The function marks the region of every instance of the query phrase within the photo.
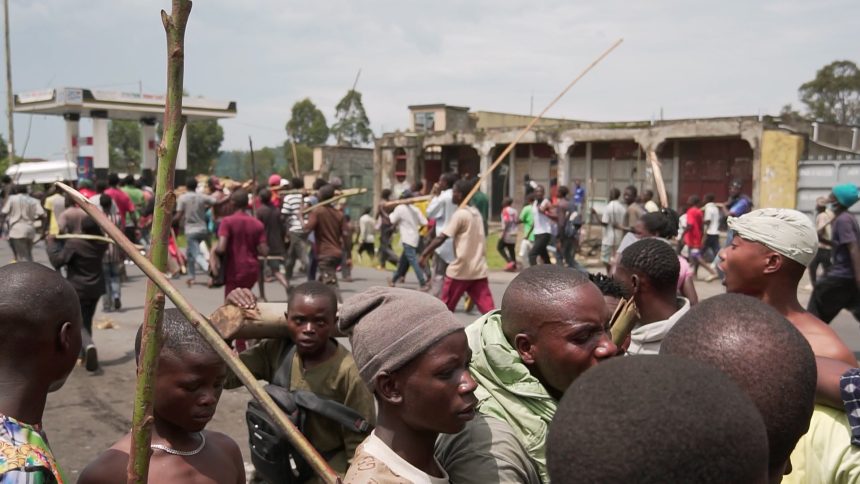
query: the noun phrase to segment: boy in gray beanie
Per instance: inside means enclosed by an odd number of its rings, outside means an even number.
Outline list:
[[[448,483],[448,476],[434,456],[434,444],[439,433],[458,433],[473,416],[477,400],[473,393],[477,386],[468,371],[470,354],[464,328],[441,301],[421,292],[403,289],[374,287],[345,301],[338,326],[341,331],[349,334],[359,374],[374,394],[378,405],[377,425],[374,431],[358,448],[345,478],[344,483],[385,482],[396,477],[406,482],[425,483]]]

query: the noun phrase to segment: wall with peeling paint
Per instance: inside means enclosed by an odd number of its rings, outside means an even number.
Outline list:
[[[757,185],[758,189],[757,206],[761,208],[768,207],[795,208],[797,196],[798,163],[802,155],[804,141],[802,136],[778,130],[766,130],[762,133],[760,171]]]

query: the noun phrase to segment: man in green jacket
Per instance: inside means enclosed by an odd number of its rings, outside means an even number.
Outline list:
[[[533,483],[548,482],[545,448],[548,426],[555,413],[558,401],[571,383],[583,372],[599,362],[616,354],[618,348],[611,342],[607,325],[610,316],[599,289],[581,272],[567,268],[547,264],[528,267],[511,282],[504,294],[500,310],[490,312],[468,326],[466,330],[472,354],[469,370],[477,383],[478,415],[458,434],[440,436],[436,446],[436,455],[454,483],[512,482]]]

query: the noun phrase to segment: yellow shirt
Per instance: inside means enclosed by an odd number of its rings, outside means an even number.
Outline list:
[[[823,484],[854,483],[860,481],[860,448],[851,445],[851,433],[844,411],[816,404],[810,423],[809,431],[800,439],[791,455],[792,472],[783,478],[782,484]]]
[[[64,207],[65,201],[64,197],[59,194],[54,194],[44,200],[44,209],[50,214],[49,227],[49,234],[54,235],[58,235],[59,233],[58,218]]]

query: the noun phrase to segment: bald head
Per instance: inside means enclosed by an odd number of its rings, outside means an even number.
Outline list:
[[[0,335],[0,359],[33,351],[34,346],[53,339],[62,322],[71,322],[80,327],[81,317],[78,297],[72,286],[56,271],[37,263],[27,262],[21,262],[0,267]]]
[[[753,404],[727,376],[714,368],[677,357],[661,355],[616,358],[588,370],[567,389],[552,420],[547,440],[548,469],[552,482],[582,482],[607,484],[654,483],[743,483],[747,484],[760,483],[767,473],[767,438],[762,418]]]
[[[729,375],[747,394],[759,409],[765,422],[769,438],[771,476],[780,476],[790,454],[800,437],[806,432],[813,409],[817,378],[815,358],[809,344],[800,332],[774,309],[755,298],[738,294],[724,294],[706,300],[695,306],[679,320],[663,341],[660,353],[681,356],[714,366]]]
[[[516,334],[530,331],[536,324],[546,319],[543,315],[550,315],[559,310],[565,310],[570,297],[574,297],[574,293],[586,286],[592,287],[599,298],[599,292],[589,280],[588,276],[577,270],[549,264],[543,264],[526,268],[515,277],[504,293],[501,305],[501,315],[503,330],[510,342]]]

